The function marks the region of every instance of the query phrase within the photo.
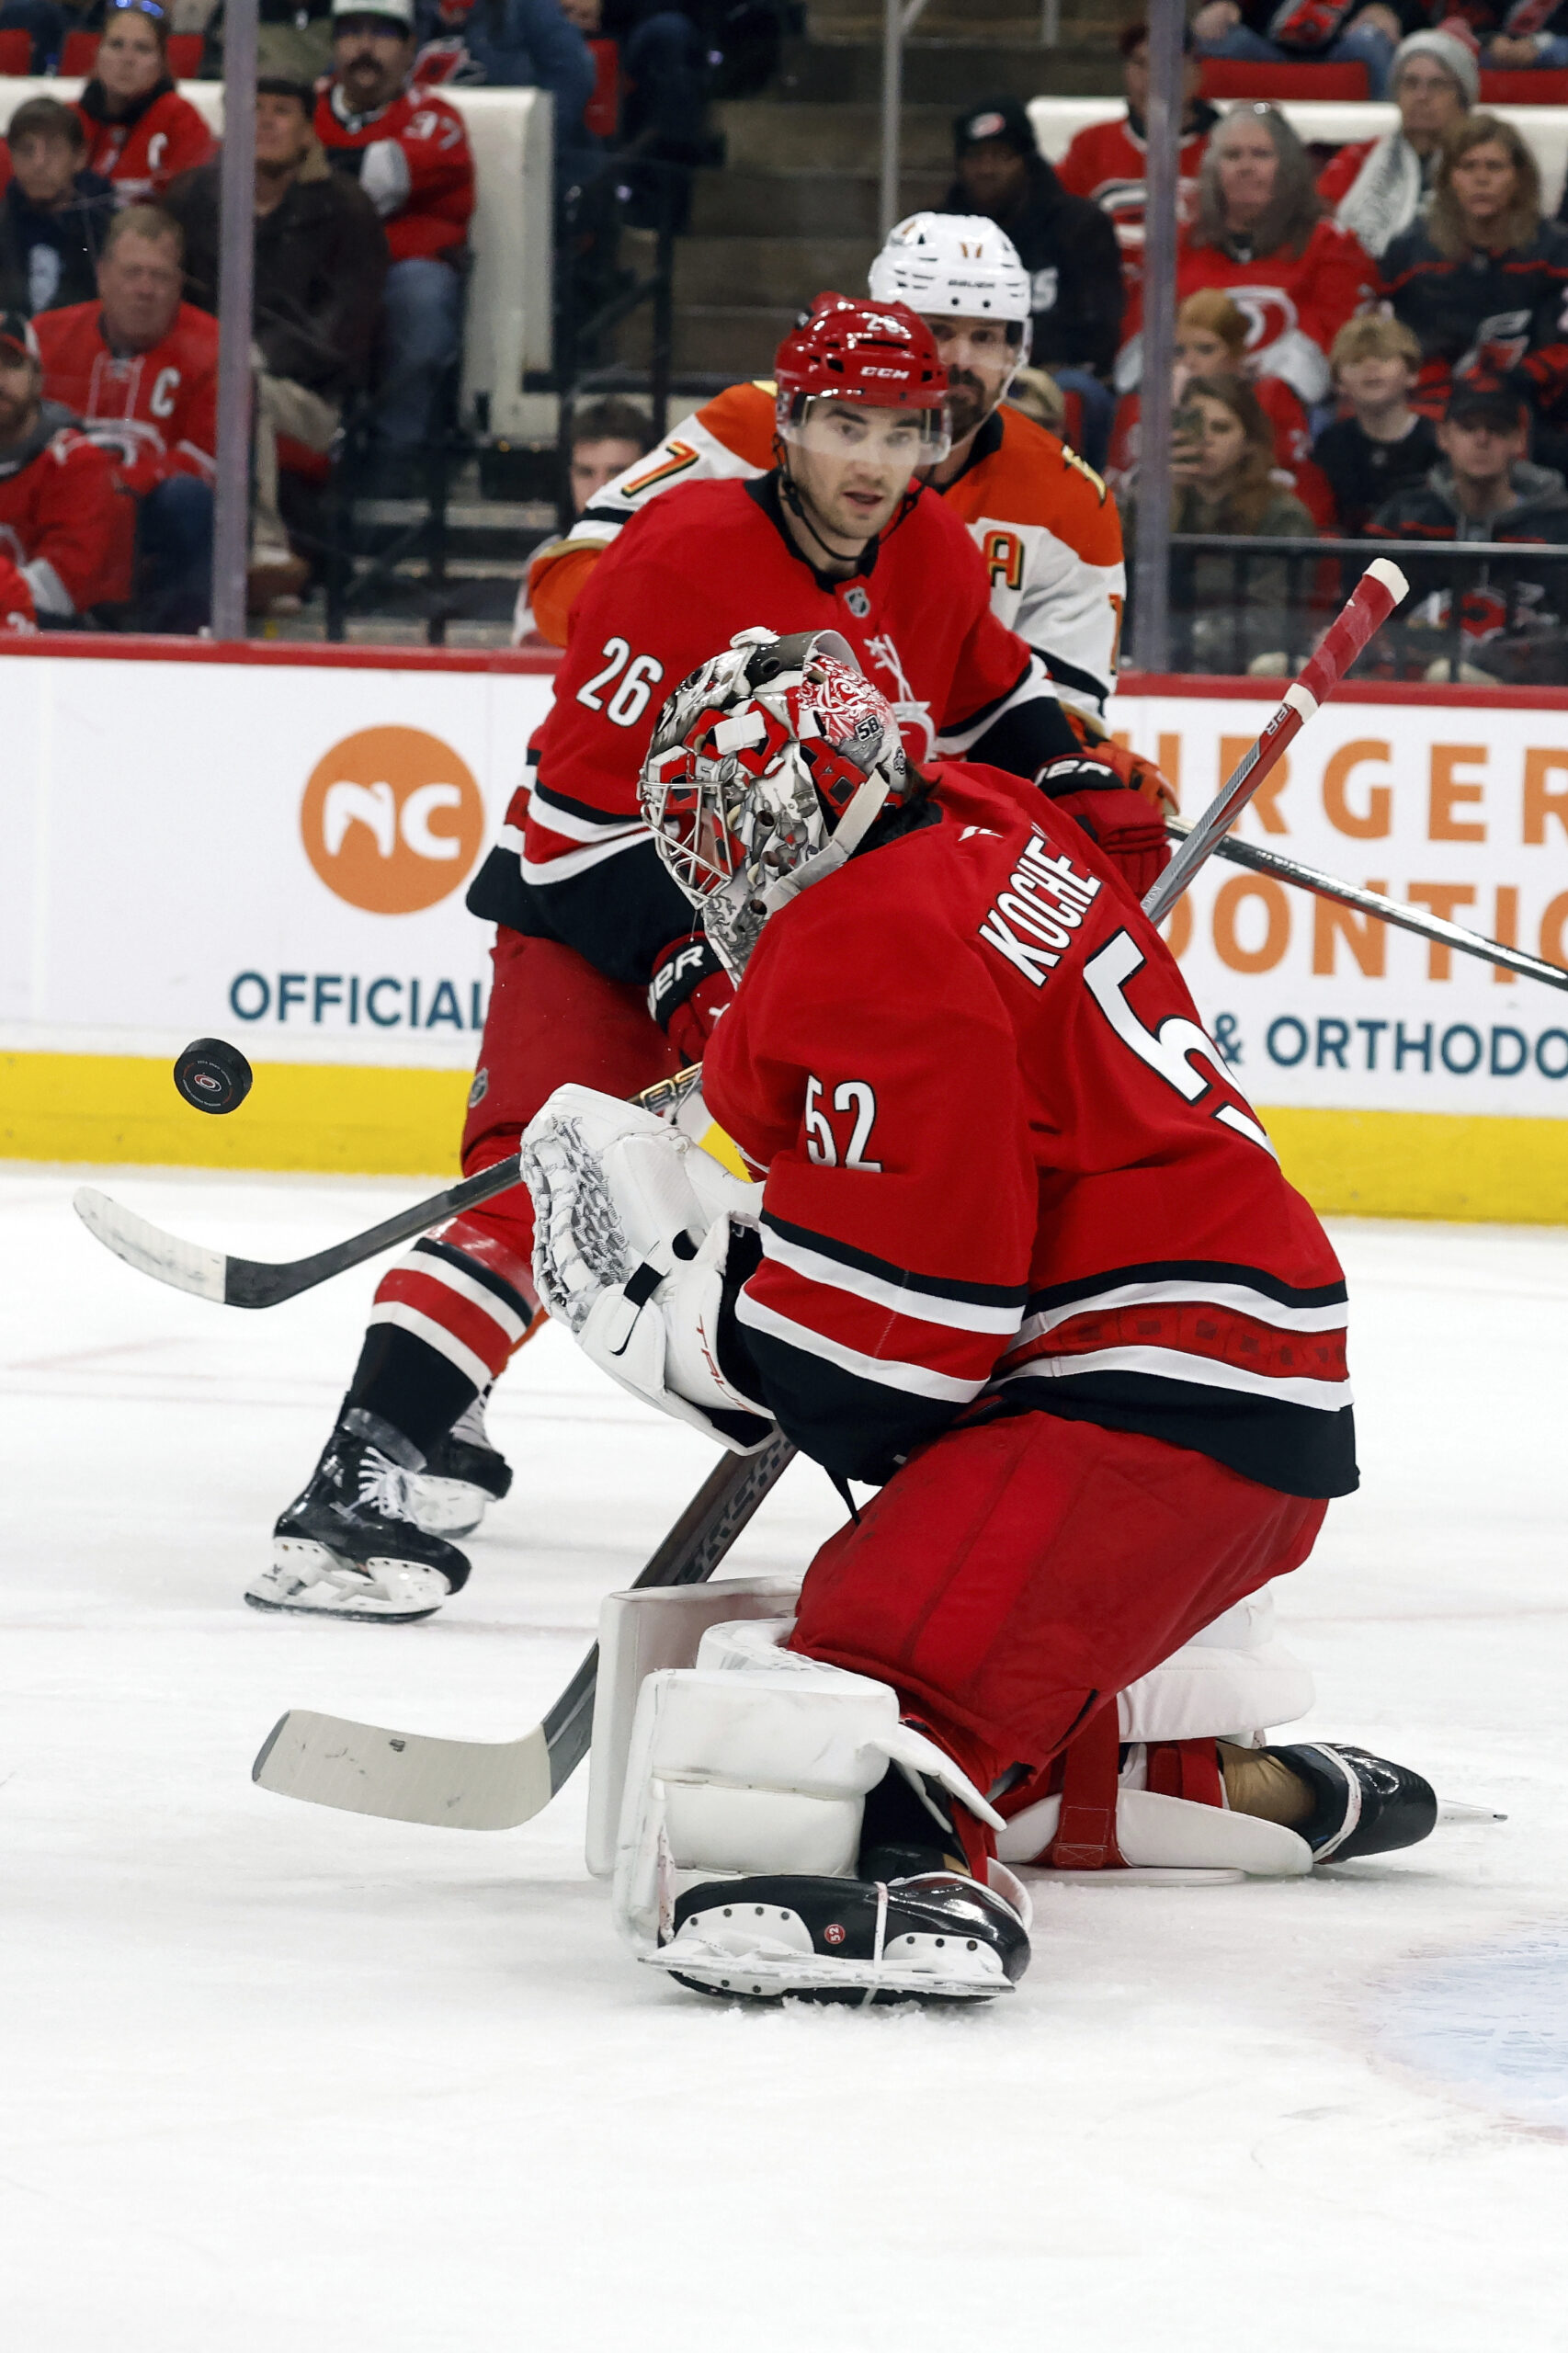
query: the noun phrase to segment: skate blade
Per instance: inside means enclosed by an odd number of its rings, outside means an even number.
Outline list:
[[[247,1606],[266,1614],[295,1614],[340,1622],[389,1624],[416,1622],[437,1614],[438,1603],[419,1609],[399,1609],[390,1605],[375,1608],[363,1606],[334,1605],[300,1599],[265,1597],[248,1589],[243,1597]]]
[[[1502,1823],[1508,1819],[1507,1814],[1489,1807],[1446,1800],[1439,1800],[1435,1827],[1455,1826],[1464,1824]]]
[[[982,2000],[1015,1990],[998,1965],[983,1975],[936,1971],[928,1968],[790,1953],[739,1955],[718,1947],[676,1938],[669,1946],[638,1955],[638,1960],[706,1993],[778,2000],[795,1995],[854,1995],[915,2000]]]

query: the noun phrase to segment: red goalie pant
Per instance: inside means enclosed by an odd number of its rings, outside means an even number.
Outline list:
[[[1243,1597],[1302,1563],[1315,1540],[1327,1505],[1263,1488],[1206,1456],[1150,1438],[1031,1412],[945,1435],[918,1455],[814,1558],[804,1582],[791,1648],[894,1686],[905,1713],[924,1722],[983,1791],[1014,1763],[1041,1769],[1097,1711]]]
[[[647,1012],[642,991],[608,980],[570,948],[500,927],[494,950],[492,992],[461,1146],[462,1171],[471,1176],[516,1153],[522,1130],[558,1085],[574,1081],[624,1097],[674,1073],[681,1060]],[[370,1326],[392,1325],[413,1335],[447,1360],[459,1379],[481,1390],[497,1376],[529,1329],[536,1306],[530,1279],[534,1213],[528,1190],[520,1184],[456,1219],[391,1267],[377,1287]],[[423,1443],[449,1422],[465,1391],[428,1398],[432,1427],[426,1428],[413,1393],[426,1387],[402,1361],[373,1350],[353,1393]]]

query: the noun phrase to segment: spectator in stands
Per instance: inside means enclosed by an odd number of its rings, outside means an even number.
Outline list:
[[[418,43],[416,79],[426,88],[452,84],[537,88],[550,92],[554,103],[554,139],[558,166],[563,156],[580,156],[588,144],[582,116],[595,87],[596,67],[582,34],[559,0],[416,0],[415,23]]]
[[[1563,672],[1563,624],[1568,607],[1568,573],[1562,563],[1543,563],[1538,574],[1502,565],[1494,570],[1427,562],[1416,551],[1434,542],[1568,545],[1568,495],[1561,472],[1528,462],[1529,413],[1524,402],[1503,389],[1456,388],[1437,435],[1441,457],[1422,483],[1408,484],[1378,511],[1369,527],[1369,537],[1404,542],[1400,558],[1412,587],[1405,634],[1418,644],[1421,630],[1451,628],[1453,597],[1460,597],[1461,635],[1481,676],[1507,676],[1520,683],[1562,683]]]
[[[614,396],[588,403],[575,411],[573,417],[570,466],[570,489],[574,514],[581,516],[599,492],[653,446],[655,438],[650,418],[634,402]]]
[[[1360,63],[1366,69],[1369,97],[1382,98],[1396,44],[1426,14],[1417,0],[1375,0],[1368,6],[1356,0],[1205,0],[1191,20],[1199,55],[1264,63]]]
[[[1568,67],[1568,4],[1555,0],[1502,0],[1502,5],[1488,5],[1488,0],[1465,0],[1461,14],[1482,44],[1482,64],[1484,70],[1562,70]]]
[[[1340,326],[1373,295],[1377,273],[1355,237],[1324,216],[1305,149],[1283,116],[1272,107],[1248,105],[1229,113],[1209,140],[1200,169],[1198,219],[1178,241],[1177,291],[1181,301],[1207,287],[1225,290],[1249,320],[1248,367],[1256,378],[1279,376],[1308,408],[1326,399],[1331,387],[1326,352]],[[1116,370],[1119,389],[1132,390],[1141,366],[1141,336],[1125,345]]]
[[[1125,27],[1119,40],[1128,110],[1122,118],[1085,127],[1075,135],[1055,169],[1060,183],[1072,194],[1096,202],[1108,214],[1117,230],[1125,272],[1130,280],[1138,267],[1142,251],[1145,197],[1146,121],[1149,88],[1149,28],[1142,22]],[[1178,217],[1187,218],[1196,199],[1198,173],[1207,136],[1220,119],[1217,109],[1199,97],[1199,69],[1189,31],[1184,38],[1182,139],[1178,162]]]
[[[691,168],[722,163],[724,143],[708,129],[708,100],[714,86],[729,97],[753,85],[754,60],[726,56],[738,34],[741,47],[760,31],[764,46],[777,50],[778,26],[773,5],[737,6],[728,0],[560,0],[568,20],[587,39],[610,39],[617,44],[621,92],[616,176],[630,189],[626,218],[633,227],[657,227],[667,206],[673,228],[685,229],[688,213]]]
[[[1190,381],[1175,420],[1170,468],[1173,534],[1314,539],[1313,520],[1300,500],[1275,477],[1273,431],[1253,392],[1232,375]],[[1288,616],[1293,598],[1287,559],[1280,556],[1250,557],[1241,565],[1223,554],[1173,551],[1171,611],[1185,618],[1194,666],[1212,670],[1237,667],[1271,675],[1284,659],[1289,641]],[[1134,543],[1136,500],[1124,513],[1124,538]]]
[[[257,75],[313,84],[331,70],[331,0],[258,0]],[[222,79],[226,12],[224,0],[219,0],[204,22],[205,40],[201,70],[204,78]]]
[[[176,176],[205,161],[213,150],[212,139],[198,109],[178,93],[167,69],[168,17],[158,0],[110,0],[93,72],[76,104],[87,136],[86,166],[112,182],[119,203],[139,202],[161,195]]]
[[[1399,125],[1373,142],[1351,142],[1339,150],[1318,178],[1318,192],[1342,226],[1349,230],[1373,257],[1381,259],[1393,237],[1415,224],[1431,195],[1445,135],[1477,102],[1480,77],[1473,51],[1459,32],[1440,28],[1415,32],[1402,42],[1394,57],[1389,89],[1400,115]]]
[[[1325,427],[1312,446],[1312,459],[1331,488],[1334,510],[1330,528],[1344,538],[1361,535],[1374,514],[1401,491],[1424,481],[1440,454],[1433,423],[1412,408],[1409,402],[1421,364],[1421,348],[1413,332],[1399,320],[1381,316],[1363,316],[1347,323],[1335,339],[1331,355],[1335,391],[1347,412]]]
[[[62,403],[95,441],[116,456],[120,481],[138,500],[136,625],[162,632],[196,633],[210,619],[218,335],[215,320],[182,299],[183,242],[177,222],[158,208],[135,205],[117,215],[97,270],[98,298],[40,314],[35,321],[46,397]]]
[[[1452,384],[1460,380],[1492,384],[1505,379],[1537,409],[1551,410],[1568,397],[1568,342],[1562,322],[1568,290],[1568,231],[1541,220],[1539,170],[1530,148],[1513,126],[1490,114],[1477,112],[1447,132],[1426,220],[1395,237],[1381,259],[1381,292],[1393,313],[1415,331],[1423,356],[1414,404],[1433,415],[1442,414]]]
[[[1082,404],[1084,454],[1096,469],[1103,468],[1114,406],[1105,382],[1114,364],[1125,302],[1116,229],[1097,205],[1068,193],[1038,149],[1023,103],[1008,96],[967,110],[953,124],[957,177],[940,210],[989,217],[1006,232],[1032,279],[1032,358],[1049,369],[1064,392],[1078,393]]]
[[[70,22],[64,8],[54,0],[5,0],[0,8],[0,31],[27,30],[32,44],[28,70],[36,76],[55,73]]]
[[[384,224],[391,260],[384,282],[384,369],[374,404],[371,427],[384,451],[403,456],[419,448],[430,429],[436,394],[460,345],[467,231],[474,202],[474,165],[460,115],[436,93],[410,88],[415,52],[413,0],[334,0],[334,81],[315,104],[314,129],[334,166],[358,179]]]
[[[653,448],[656,439],[649,415],[634,403],[621,397],[608,397],[585,404],[573,413],[569,465],[569,484],[573,515],[580,517],[592,505],[595,495]],[[519,586],[513,620],[513,643],[543,649],[551,642],[538,629],[528,605],[527,574]]]
[[[84,168],[85,138],[76,109],[42,95],[23,102],[13,114],[6,134],[13,174],[0,199],[0,309],[32,313],[57,304],[83,301],[94,292],[96,266],[115,206],[108,182]]]
[[[352,178],[333,172],[312,127],[311,86],[271,76],[257,81],[254,339],[260,364],[256,374],[254,490],[250,589],[254,609],[299,594],[309,566],[291,551],[278,506],[279,437],[318,454],[329,449],[347,401],[365,385],[370,369],[388,264],[387,238],[369,194]],[[219,167],[215,163],[184,177],[170,193],[169,208],[185,230],[187,282],[191,301],[215,314],[219,282]]]
[[[1195,378],[1224,378],[1249,385],[1272,430],[1276,477],[1295,493],[1320,529],[1333,526],[1333,499],[1328,485],[1312,463],[1309,419],[1300,397],[1281,377],[1265,374],[1253,380],[1247,359],[1248,319],[1230,297],[1215,287],[1190,296],[1179,306],[1176,325],[1173,393],[1178,404]],[[1141,395],[1131,392],[1119,404],[1107,474],[1119,496],[1130,494],[1137,472],[1141,423]]]
[[[7,581],[1,603],[9,627],[31,618],[40,628],[71,628],[98,605],[122,602],[129,593],[134,517],[131,498],[118,484],[112,457],[76,428],[62,405],[44,399],[38,341],[29,320],[15,313],[0,313],[0,558],[8,558],[18,579]]]

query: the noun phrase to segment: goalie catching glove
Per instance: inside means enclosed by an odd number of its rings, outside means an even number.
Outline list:
[[[762,1189],[731,1176],[698,1145],[646,1110],[584,1086],[557,1088],[524,1132],[521,1168],[536,1209],[534,1279],[543,1306],[571,1331],[582,1350],[620,1386],[738,1453],[756,1452],[774,1432],[771,1415],[727,1376],[720,1357],[720,1326],[727,1298],[756,1262],[756,1206]]]

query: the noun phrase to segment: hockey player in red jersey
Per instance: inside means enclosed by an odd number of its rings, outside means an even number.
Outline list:
[[[635,1108],[565,1087],[526,1133],[540,1296],[620,1384],[744,1453],[778,1427],[835,1476],[882,1487],[811,1563],[793,1626],[723,1625],[643,1686],[630,1736],[616,1886],[619,1918],[646,1958],[710,1993],[1004,1993],[1028,1957],[1018,1884],[994,1859],[1115,1869],[1147,1834],[1148,1811],[1120,1792],[1169,1807],[1164,1857],[1286,1874],[1425,1836],[1437,1814],[1426,1783],[1356,1750],[1238,1745],[1217,1736],[1268,1720],[1281,1665],[1238,1647],[1206,1695],[1184,1645],[1308,1555],[1331,1500],[1357,1485],[1341,1268],[1199,1018],[1176,964],[1117,866],[1051,799],[978,763],[910,764],[891,709],[837,640],[811,635],[737,646],[708,662],[665,705],[642,776],[650,833],[740,988],[704,1059],[706,1101],[763,1181],[748,1188],[711,1175],[689,1145]],[[1119,1773],[1119,1696],[1134,1691],[1174,1736],[1143,1736]]]
[[[843,301],[819,308],[778,354],[779,465],[756,481],[705,483],[652,506],[623,531],[582,598],[530,787],[520,788],[468,904],[497,926],[492,999],[462,1144],[470,1174],[512,1154],[520,1130],[556,1085],[576,1079],[627,1096],[698,1060],[732,985],[659,862],[637,802],[637,770],[668,686],[744,624],[839,630],[886,691],[915,755],[969,751],[1095,809],[1096,825],[1135,865],[1164,857],[1161,818],[1126,782],[1122,755],[1083,756],[1040,659],[994,618],[980,551],[947,503],[916,485],[915,468],[944,447],[946,379],[930,330],[901,306]],[[467,1560],[429,1529],[432,1474],[448,1529],[472,1526],[508,1477],[472,1415],[537,1313],[530,1278],[531,1209],[518,1188],[419,1245],[381,1280],[343,1418],[310,1485],[277,1523],[273,1563],[247,1589],[256,1605],[393,1618],[427,1614],[467,1577]]]
[[[0,313],[0,556],[9,557],[17,576],[10,584],[11,625],[30,620],[44,626],[74,620],[97,603],[120,602],[130,594],[134,503],[118,483],[112,459],[73,426],[67,409],[42,397],[38,340],[29,322],[17,313]],[[22,606],[18,581],[28,601]]]

